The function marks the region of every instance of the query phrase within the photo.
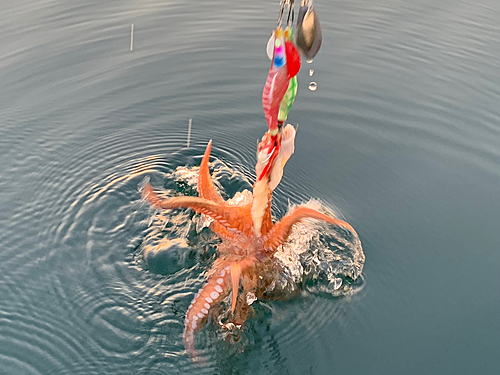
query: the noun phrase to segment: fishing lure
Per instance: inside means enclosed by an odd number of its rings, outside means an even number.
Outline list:
[[[285,42],[283,29],[279,25],[275,31],[273,59],[264,88],[262,98],[262,102],[265,115],[269,130],[272,136],[278,134],[278,115],[280,106],[283,99],[288,88],[290,77],[287,65],[287,60]]]
[[[301,67],[300,55],[293,42],[293,29],[290,25],[285,31],[285,45],[288,64],[288,71],[291,78],[289,82],[288,88],[281,103],[278,115],[278,126],[281,127],[287,119],[290,110],[294,102],[297,93],[298,87],[297,75]]]
[[[267,53],[272,62],[271,68],[264,88],[262,100],[270,135],[277,135],[278,128],[282,127],[287,117],[296,95],[298,86],[296,76],[300,69],[301,64],[300,55],[293,41],[294,0],[282,0],[281,7],[276,30],[270,38],[267,45]],[[288,8],[287,26],[284,33],[282,27],[284,10]]]

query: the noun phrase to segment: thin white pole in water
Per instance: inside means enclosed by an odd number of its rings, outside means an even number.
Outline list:
[[[192,124],[192,120],[191,118],[189,120],[188,129],[187,144],[188,149],[190,145],[191,129]]]
[[[133,51],[133,36],[134,28],[134,24],[131,24],[131,38],[130,47],[130,51]]]

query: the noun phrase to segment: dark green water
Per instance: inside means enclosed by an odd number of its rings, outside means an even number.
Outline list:
[[[141,201],[138,185],[147,175],[158,188],[177,166],[197,166],[207,141],[214,138],[214,158],[240,174],[232,190],[247,188],[253,179],[256,140],[267,129],[260,100],[269,65],[264,49],[277,17],[278,1],[117,1],[1,1],[0,9],[0,374],[500,374],[500,69],[500,5],[494,1],[333,1],[318,0],[316,6],[323,28],[323,46],[313,64],[304,64],[299,76],[299,94],[288,121],[300,124],[295,151],[275,196],[275,213],[282,216],[289,204],[317,198],[340,213],[359,233],[366,257],[361,291],[341,298],[305,292],[293,300],[256,305],[256,316],[249,320],[243,342],[232,344],[221,339],[217,327],[208,326],[197,335],[197,346],[209,359],[202,367],[192,364],[182,346],[183,316],[195,291],[202,285],[209,260],[194,251],[174,272],[155,272],[144,265],[141,252],[153,211]],[[188,118],[193,118],[191,148],[186,148]],[[134,51],[130,52],[130,25],[134,24]],[[317,92],[307,90],[310,80],[318,83]]]

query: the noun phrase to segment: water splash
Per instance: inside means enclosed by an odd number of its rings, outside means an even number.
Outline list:
[[[316,294],[325,294],[337,297],[354,293],[359,289],[365,257],[358,237],[341,228],[311,220],[306,220],[294,226],[286,244],[279,248],[274,257],[275,265],[272,272],[274,281],[265,292],[272,299],[289,299],[303,290]],[[160,270],[159,273],[168,274],[179,271],[180,265],[193,266],[192,262],[187,261],[181,254],[187,244],[197,253],[211,256],[204,250],[208,247],[215,249],[219,240],[207,230],[213,220],[203,215],[193,215],[185,211],[174,210],[168,213],[156,213],[150,227],[150,232],[143,242],[143,256],[151,270]],[[172,189],[163,192],[165,198],[188,192],[191,196],[196,191],[199,167],[180,167],[166,177],[166,186],[176,185],[179,190]],[[233,197],[228,200],[228,204],[240,206],[252,202],[252,193],[247,189],[235,193]],[[224,187],[223,177],[227,175],[235,177],[235,172],[225,165],[220,165],[213,174],[215,185]],[[321,210],[331,216],[338,217],[335,213],[323,207],[319,201],[311,200],[305,205],[314,209]],[[165,257],[169,258],[171,271],[159,266],[154,262],[163,261]],[[250,305],[255,301],[255,296],[246,296]],[[226,195],[224,190],[221,190],[222,195]]]

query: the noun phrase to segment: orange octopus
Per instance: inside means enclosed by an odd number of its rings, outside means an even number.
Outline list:
[[[211,229],[223,240],[218,247],[218,257],[209,272],[207,282],[195,295],[186,313],[183,340],[186,350],[193,359],[199,358],[195,347],[195,331],[201,329],[207,320],[210,310],[224,299],[231,293],[231,307],[232,321],[237,327],[241,327],[246,319],[249,308],[245,296],[251,293],[258,298],[263,298],[267,286],[273,281],[271,269],[275,252],[286,242],[294,224],[306,218],[321,220],[344,228],[357,235],[352,226],[345,222],[331,217],[308,207],[298,206],[276,223],[272,222],[271,207],[272,192],[281,179],[284,166],[294,150],[295,129],[288,124],[276,137],[266,133],[258,147],[259,151],[256,169],[258,178],[253,188],[253,198],[250,204],[239,206],[230,205],[222,199],[214,185],[209,172],[209,162],[212,140],[208,144],[200,166],[198,185],[199,197],[176,197],[163,200],[156,193],[148,182],[142,192],[143,197],[154,207],[166,209],[190,208],[213,219]]]

